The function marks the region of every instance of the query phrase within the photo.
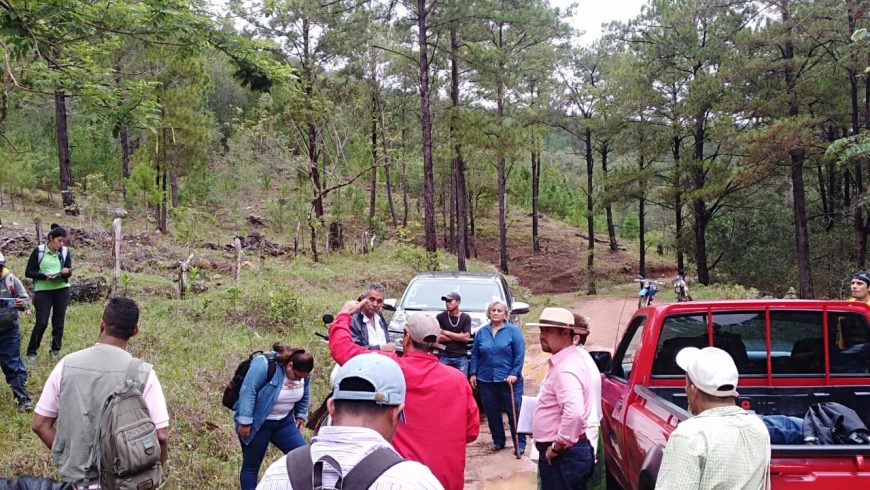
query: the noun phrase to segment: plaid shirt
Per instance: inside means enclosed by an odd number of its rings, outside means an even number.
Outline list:
[[[736,406],[711,408],[694,417],[679,424],[668,440],[657,481],[656,489],[676,489],[711,490],[716,489],[769,489],[770,441],[767,429],[760,418]]]

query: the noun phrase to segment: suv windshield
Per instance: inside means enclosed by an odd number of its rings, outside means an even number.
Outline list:
[[[451,291],[455,291],[459,293],[462,299],[461,307],[462,311],[485,311],[486,305],[495,298],[502,299],[503,297],[496,281],[476,281],[462,280],[458,281],[445,278],[446,279],[418,279],[409,286],[403,298],[401,307],[407,310],[444,310],[444,304],[440,297]]]

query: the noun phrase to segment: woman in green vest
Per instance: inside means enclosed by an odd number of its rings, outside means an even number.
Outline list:
[[[34,362],[50,317],[52,325],[51,355],[57,356],[61,348],[66,310],[70,301],[70,289],[69,278],[72,273],[72,265],[70,253],[65,245],[69,234],[64,228],[56,224],[51,224],[51,231],[47,234],[48,243],[35,247],[29,258],[24,275],[33,280],[34,302],[36,313],[36,322],[28,344],[26,361]]]

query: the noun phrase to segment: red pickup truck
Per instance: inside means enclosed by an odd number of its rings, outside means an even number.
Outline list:
[[[838,301],[756,300],[740,301],[690,302],[641,308],[634,314],[612,355],[608,352],[592,353],[602,372],[602,431],[609,488],[639,489],[654,488],[663,449],[672,430],[687,417],[684,374],[675,361],[676,354],[684,347],[716,346],[730,353],[740,372],[738,405],[762,415],[785,415],[803,418],[810,406],[816,403],[833,401],[854,409],[866,425],[870,426],[870,308],[862,303]],[[841,490],[852,488],[870,488],[870,445],[796,445],[772,445],[771,480],[773,489],[831,488]]]

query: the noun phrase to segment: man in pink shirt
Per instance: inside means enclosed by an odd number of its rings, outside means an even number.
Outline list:
[[[587,422],[590,414],[592,396],[591,392],[592,380],[581,355],[574,346],[574,316],[568,309],[550,307],[543,310],[538,323],[528,323],[527,326],[540,326],[540,341],[542,350],[554,354],[548,361],[549,370],[540,388],[537,405],[532,422],[532,431],[536,446],[541,455],[537,465],[542,488],[547,490],[580,489],[585,490],[587,481],[592,474],[594,463],[593,449],[585,434]]]
[[[347,301],[329,330],[329,347],[333,358],[341,366],[356,355],[373,352],[392,357],[399,364],[405,377],[407,388],[404,411],[406,423],[400,424],[391,442],[399,454],[405,458],[422,463],[428,467],[446,490],[461,490],[464,486],[466,444],[475,441],[479,433],[479,412],[467,379],[459,370],[441,364],[433,352],[444,347],[436,343],[442,329],[434,317],[419,313],[412,315],[405,324],[405,332],[402,342],[404,354],[401,358],[390,352],[371,351],[353,342],[349,328],[351,317],[367,301]]]

